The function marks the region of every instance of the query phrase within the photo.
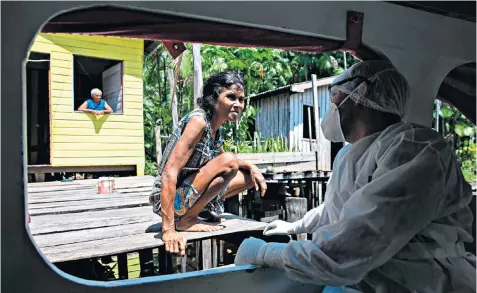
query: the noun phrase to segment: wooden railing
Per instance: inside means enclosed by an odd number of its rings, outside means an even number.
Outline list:
[[[290,172],[322,171],[326,172],[330,171],[329,149],[322,149],[321,152],[288,152],[266,153],[245,153],[237,155],[239,159],[247,161],[256,165],[260,168],[262,172],[272,171],[273,173]],[[156,156],[157,164],[159,164],[162,157],[162,139],[167,137],[161,134],[161,130],[159,124],[155,128],[155,134]]]
[[[238,154],[237,157],[242,160],[255,164],[263,172],[269,173],[271,172],[275,173],[284,172],[295,172],[318,171],[330,171],[328,170],[319,170],[318,160],[317,152],[284,152],[280,153],[256,153]]]

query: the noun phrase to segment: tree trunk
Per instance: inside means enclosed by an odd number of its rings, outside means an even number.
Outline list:
[[[174,128],[178,126],[178,111],[177,107],[178,105],[177,101],[176,88],[178,77],[180,71],[182,58],[182,54],[178,57],[175,69],[176,70],[170,69],[168,71],[170,86],[171,108],[172,113],[173,127]]]
[[[181,76],[178,76],[177,87],[178,108],[178,118],[179,120],[182,118],[183,106],[183,94],[184,82],[181,78]]]
[[[202,67],[200,49],[200,44],[192,44],[193,61],[194,65],[194,108],[198,107],[197,103],[197,99],[201,96],[202,86],[203,88],[203,82]]]
[[[162,157],[162,150],[161,133],[160,126],[158,123],[155,128],[155,144],[156,158],[157,166],[159,167]]]
[[[161,84],[160,63],[159,57],[160,57],[158,52],[156,52],[156,71],[157,75],[156,79],[158,86],[158,90],[159,102],[161,102],[164,97],[161,98],[160,96],[162,92],[161,88]]]
[[[172,69],[168,69],[168,74],[170,87],[171,107],[172,115],[173,129],[178,126],[178,122],[177,103],[177,98],[175,92],[175,85],[174,70]]]
[[[167,80],[166,75],[167,74],[166,63],[167,62],[166,58],[164,58],[163,63],[163,82],[164,80],[163,87],[163,95],[162,102],[166,101],[167,92],[166,85]],[[162,53],[161,55],[161,60],[162,58]]]

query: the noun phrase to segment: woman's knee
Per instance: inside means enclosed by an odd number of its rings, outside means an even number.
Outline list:
[[[224,173],[231,174],[235,175],[239,169],[239,165],[238,160],[235,154],[230,152],[227,152],[220,155],[220,163],[224,169]]]

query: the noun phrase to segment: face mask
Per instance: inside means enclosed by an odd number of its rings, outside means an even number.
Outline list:
[[[345,138],[341,127],[340,120],[339,107],[349,98],[349,94],[338,107],[335,103],[330,103],[330,107],[324,116],[321,123],[321,127],[324,137],[329,140],[333,142],[345,142]]]
[[[338,106],[334,103],[331,102],[329,110],[325,114],[321,123],[321,127],[324,137],[329,140],[333,142],[346,142],[341,126],[340,119],[339,108],[358,90],[359,86],[354,89],[354,90],[350,92],[347,96]]]
[[[339,109],[343,103],[355,93],[361,85],[359,85],[352,91],[348,95],[340,104],[339,106],[333,103],[330,104],[330,107],[326,114],[325,114],[321,123],[321,127],[324,137],[329,140],[333,142],[345,142],[345,138],[341,127]],[[362,78],[367,85],[370,85],[378,76],[384,72],[389,71],[397,71],[393,68],[388,68],[374,74],[371,78],[367,79],[365,77],[359,76],[345,79],[329,87],[330,88],[335,85],[339,85],[350,81],[356,78]]]

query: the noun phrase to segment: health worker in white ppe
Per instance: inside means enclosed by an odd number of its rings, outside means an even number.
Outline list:
[[[476,282],[475,256],[464,249],[464,242],[472,242],[472,213],[468,206],[472,196],[470,185],[465,182],[452,148],[444,140],[442,136],[430,128],[402,121],[409,94],[409,86],[403,75],[390,63],[385,61],[366,61],[354,65],[337,77],[329,88],[332,103],[321,124],[323,134],[331,141],[352,143],[341,150],[334,162],[332,175],[328,183],[324,204],[308,212],[303,219],[293,223],[278,221],[272,222],[264,231],[264,235],[307,233],[313,234],[312,240],[283,243],[270,243],[254,238],[248,238],[239,247],[235,260],[235,265],[252,264],[283,269],[288,277],[296,281],[324,286],[323,292],[432,293],[475,292]]]

